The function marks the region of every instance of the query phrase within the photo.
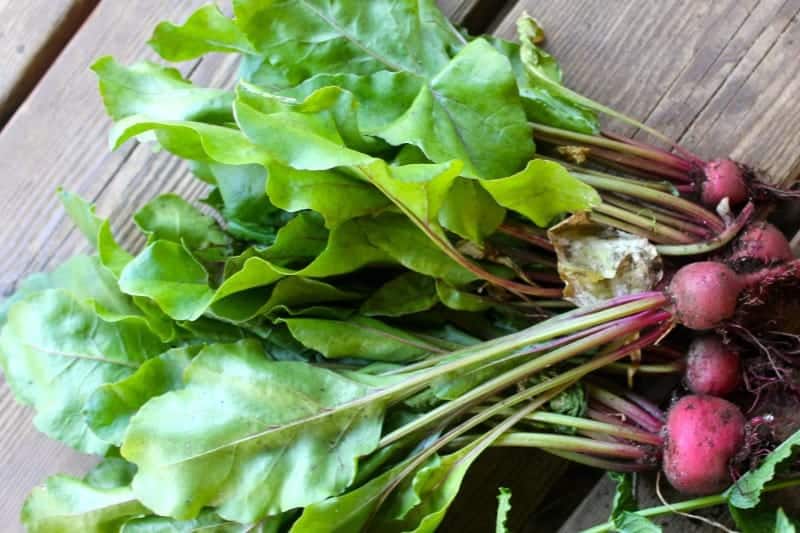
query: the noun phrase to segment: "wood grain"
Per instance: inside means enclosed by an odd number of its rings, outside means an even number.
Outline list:
[[[789,181],[800,173],[800,107],[800,60],[800,0],[722,0],[708,3],[688,0],[641,0],[634,2],[618,0],[573,0],[569,2],[551,2],[544,0],[521,0],[495,26],[500,36],[513,37],[515,20],[525,9],[541,21],[548,35],[547,47],[561,60],[568,86],[639,119],[679,140],[705,158],[730,155],[757,168],[773,181]],[[615,129],[632,134],[631,127],[614,124]]]
[[[36,84],[70,38],[98,2],[98,0],[32,0],[24,2],[9,0],[0,0],[0,20],[2,24],[0,31],[0,64],[2,68],[0,75],[0,128],[8,118]]]
[[[130,143],[117,152],[109,153],[106,140],[109,124],[97,92],[95,77],[87,68],[97,56],[112,54],[123,63],[155,58],[145,44],[155,24],[162,19],[181,21],[207,0],[183,0],[174,3],[156,0],[102,1],[0,134],[0,274],[0,297],[10,294],[20,279],[29,273],[53,268],[71,255],[88,250],[84,239],[67,219],[54,194],[59,185],[97,203],[99,213],[110,217],[116,234],[125,245],[134,248],[142,242],[130,218],[137,207],[154,196],[171,191],[192,199],[201,196],[206,188],[191,176],[183,163],[166,153],[153,153],[149,147]],[[32,425],[32,411],[16,405],[4,381],[0,385],[0,523],[4,532],[22,531],[18,516],[21,505],[31,488],[57,472],[81,474],[96,460],[79,454],[39,434]],[[180,66],[185,75],[198,84],[221,87],[231,85],[237,64],[232,56],[212,55]],[[473,0],[441,0],[440,4],[449,15],[466,16],[478,4]]]

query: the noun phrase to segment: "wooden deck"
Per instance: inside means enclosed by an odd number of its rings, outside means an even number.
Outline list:
[[[800,172],[800,0],[506,0],[439,0],[446,12],[476,31],[487,30],[513,38],[515,20],[525,9],[539,19],[548,32],[548,48],[561,60],[569,86],[645,121],[707,157],[729,154],[762,170],[775,181],[793,180]],[[60,185],[98,203],[99,212],[110,215],[117,233],[126,245],[138,245],[129,215],[145,200],[168,190],[195,197],[204,189],[176,159],[131,143],[116,153],[108,153],[106,140],[108,125],[88,65],[99,55],[112,54],[124,63],[153,56],[144,43],[158,20],[182,20],[203,2],[199,0],[29,0],[25,2],[0,1],[0,198],[0,295],[10,294],[19,280],[33,271],[49,269],[86,246],[67,219],[53,192]],[[459,503],[461,512],[451,514],[442,531],[484,532],[491,530],[497,484],[514,489],[513,531],[555,532],[576,503],[566,493],[593,480],[580,470],[571,469],[567,480],[557,484],[566,466],[525,450],[488,454],[474,469]],[[28,490],[55,472],[81,473],[92,462],[37,433],[31,424],[31,412],[16,405],[4,383],[0,388],[0,530],[21,531],[17,514]],[[182,71],[197,83],[223,86],[231,82],[235,66],[230,57],[212,57],[182,65]],[[605,506],[610,500],[607,485],[601,483],[562,529],[570,533],[604,519]],[[672,520],[670,530],[691,531],[686,521]],[[544,487],[557,485],[549,495]]]

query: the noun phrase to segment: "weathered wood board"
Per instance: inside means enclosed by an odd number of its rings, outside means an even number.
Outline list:
[[[0,64],[2,68],[0,75],[0,127],[35,85],[99,0],[36,0],[21,2],[10,0],[0,0]]]

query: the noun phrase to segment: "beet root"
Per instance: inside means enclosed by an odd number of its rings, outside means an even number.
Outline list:
[[[732,462],[745,444],[745,418],[737,406],[721,398],[703,395],[690,395],[681,399],[673,405],[668,414],[663,462],[663,470],[671,485],[682,493],[697,495],[711,494],[722,490],[732,482],[731,473]]]
[[[738,264],[764,266],[762,265],[792,260],[793,255],[789,241],[779,229],[773,225],[766,222],[757,222],[751,224],[745,229],[734,243],[732,252],[729,257],[729,261],[734,265]]]
[[[740,205],[748,199],[749,195],[748,185],[742,167],[730,159],[717,159],[706,163],[704,170],[704,179],[700,186],[700,194],[702,203],[708,207],[716,207],[718,203],[727,197],[732,206]]]
[[[696,330],[706,330],[716,327],[735,314],[739,295],[744,286],[738,275],[724,264],[711,261],[703,261],[689,264],[678,270],[671,280],[668,291],[674,303],[676,317],[686,327]]]
[[[704,394],[718,396],[724,396],[734,391],[741,381],[741,363],[739,353],[732,345],[724,343],[720,337],[715,335],[704,335],[693,340],[688,351],[685,380],[687,388],[695,394]]]

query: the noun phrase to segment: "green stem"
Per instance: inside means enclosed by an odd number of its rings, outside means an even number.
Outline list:
[[[545,423],[550,425],[570,427],[580,430],[603,434],[645,444],[649,444],[657,446],[661,446],[663,443],[662,439],[656,434],[638,430],[619,425],[601,422],[581,417],[577,417],[555,413],[545,412],[538,412],[526,418],[535,422]]]
[[[624,143],[603,137],[583,134],[551,127],[536,123],[530,123],[534,131],[555,137],[572,140],[583,143],[606,148],[619,152],[627,153],[663,163],[676,168],[686,169],[687,163],[682,159],[674,155],[658,150],[646,148],[642,146]],[[675,144],[661,133],[647,126],[604,106],[593,102],[594,109],[613,117],[617,118],[644,130],[671,145]]]
[[[594,207],[593,211],[607,215],[632,224],[676,243],[688,244],[694,242],[694,239],[687,234],[665,225],[652,218],[649,219],[634,212],[626,210],[605,202]]]
[[[383,437],[378,446],[386,446],[443,419],[467,409],[472,405],[546,368],[615,339],[640,330],[648,324],[638,320],[630,320],[629,322],[613,326],[548,353],[504,373],[468,391],[457,398],[439,406]],[[539,394],[577,379],[625,356],[633,350],[638,349],[646,337],[642,337],[639,341],[635,341],[611,354],[599,357],[527,389]],[[661,314],[655,313],[651,320],[663,319]]]
[[[641,448],[628,444],[602,441],[589,438],[555,434],[549,433],[515,432],[504,434],[495,441],[494,446],[513,447],[524,447],[574,452],[614,458],[625,459],[644,460],[648,454]],[[469,436],[452,441],[455,446],[461,446],[465,442],[473,439]]]
[[[543,449],[546,453],[577,463],[607,471],[616,472],[641,472],[654,469],[651,465],[627,461],[616,461],[585,454],[554,449]]]
[[[715,231],[723,231],[725,226],[718,216],[698,205],[679,197],[629,182],[621,181],[614,176],[597,172],[573,171],[574,176],[585,183],[597,189],[626,195],[674,209],[680,213],[684,213],[699,221],[706,224]]]
[[[598,224],[618,229],[634,235],[636,235],[655,243],[663,243],[670,242],[653,232],[605,215],[592,211],[588,216],[590,220]]]
[[[386,374],[401,373],[410,373],[428,369],[440,363],[445,365],[436,369],[436,377],[483,363],[502,357],[516,350],[613,321],[626,318],[639,313],[660,307],[668,301],[663,294],[654,293],[640,299],[584,314],[585,309],[579,308],[552,318],[519,332],[445,354],[430,357],[422,361],[404,367],[398,371],[387,372]]]
[[[682,256],[705,254],[718,249],[728,244],[737,235],[750,219],[754,211],[754,204],[748,203],[742,210],[736,220],[731,224],[715,238],[700,243],[679,245],[657,245],[656,247],[661,255]]]
[[[603,195],[604,202],[621,208],[633,213],[661,222],[667,225],[696,235],[705,238],[709,236],[708,230],[702,227],[666,213],[660,209],[646,206],[642,206],[615,196],[609,195]]]
[[[661,364],[645,364],[637,365],[626,363],[614,363],[605,368],[609,371],[620,374],[627,374],[632,371],[638,373],[650,375],[653,374],[671,374],[680,373],[685,370],[685,364],[681,361]]]
[[[670,514],[677,512],[691,512],[700,509],[723,504],[727,502],[727,497],[725,493],[715,495],[702,497],[666,505],[658,506],[645,509],[633,512],[635,514],[647,518]],[[795,478],[766,484],[762,490],[762,494],[792,487],[800,486],[800,478]],[[610,521],[585,530],[581,533],[603,533],[615,531],[615,525]]]

